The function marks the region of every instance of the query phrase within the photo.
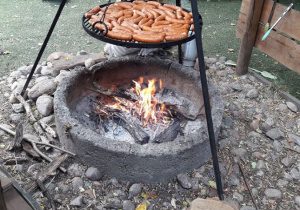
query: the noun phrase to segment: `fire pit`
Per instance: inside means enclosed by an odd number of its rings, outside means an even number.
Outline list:
[[[211,157],[208,134],[204,112],[201,85],[198,72],[175,62],[151,58],[131,57],[125,57],[106,61],[94,66],[91,71],[83,69],[73,72],[71,76],[58,86],[55,96],[55,114],[58,134],[63,147],[76,153],[78,158],[87,165],[96,167],[110,176],[136,182],[155,183],[164,182],[180,173],[184,173],[200,166]],[[139,134],[135,135],[137,127],[129,125],[128,118],[119,117],[123,113],[117,110],[107,116],[103,127],[103,119],[95,117],[95,108],[99,102],[104,102],[103,95],[107,98],[107,92],[119,93],[123,96],[127,92],[121,89],[134,81],[138,81],[141,77],[146,81],[154,79],[160,84],[156,94],[159,98],[157,108],[161,109],[163,103],[169,108],[168,121],[163,126],[151,125],[153,130],[149,133],[144,123],[137,125],[146,138],[138,139]],[[209,89],[215,135],[217,136],[221,125],[224,108],[220,95],[211,84]],[[102,115],[108,111],[98,107],[96,111],[100,116],[99,109]],[[100,91],[95,86],[102,86]]]

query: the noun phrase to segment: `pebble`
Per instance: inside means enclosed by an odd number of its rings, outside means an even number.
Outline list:
[[[141,184],[137,183],[133,184],[129,189],[129,194],[128,199],[132,199],[132,198],[140,193],[141,193],[142,188]]]
[[[177,176],[177,180],[181,187],[183,187],[185,189],[191,189],[193,187],[190,177],[186,174],[178,174]]]
[[[284,137],[279,128],[275,128],[271,129],[267,132],[266,133],[267,136],[273,140],[279,140],[284,138]]]
[[[19,113],[23,113],[25,110],[24,106],[22,105],[24,104],[18,103],[14,104],[12,104],[12,108],[14,112]]]
[[[265,168],[265,162],[262,160],[258,160],[256,166],[257,169],[261,169]]]
[[[300,196],[295,196],[295,202],[300,208]]]
[[[36,99],[40,96],[44,94],[51,95],[55,92],[56,88],[56,84],[55,84],[53,79],[49,79],[44,81],[43,81],[36,84],[28,91],[28,97],[35,100]]]
[[[251,206],[243,206],[239,209],[242,210],[256,210],[256,208]]]
[[[283,187],[287,186],[289,182],[288,181],[283,179],[279,179],[276,184],[278,187]]]
[[[92,181],[98,181],[102,179],[103,177],[103,175],[98,168],[93,167],[89,167],[86,172],[85,174],[87,178],[91,180]]]
[[[224,64],[226,62],[227,58],[224,56],[220,56],[219,58],[219,62],[222,64]]]
[[[9,117],[11,122],[17,124],[21,122],[24,118],[24,115],[20,113],[12,113]]]
[[[294,159],[289,157],[286,157],[282,159],[281,162],[285,167],[288,167],[296,161]]]
[[[234,192],[233,194],[233,198],[235,198],[238,202],[242,202],[244,198],[243,195],[237,192]]]
[[[88,69],[95,64],[95,62],[92,58],[88,58],[85,62],[85,67]]]
[[[286,111],[288,107],[287,106],[286,104],[279,104],[278,107],[281,112],[282,112]]]
[[[264,193],[267,197],[268,198],[280,199],[282,196],[282,194],[280,190],[271,188],[269,188],[265,190]]]
[[[298,108],[294,103],[290,102],[286,102],[287,107],[292,111],[295,112],[299,111],[298,110]]]
[[[133,202],[129,200],[124,200],[123,202],[122,209],[125,210],[135,210],[135,206]]]
[[[246,149],[242,148],[238,148],[232,151],[232,152],[235,156],[242,157],[246,154],[247,150],[246,152]]]
[[[258,97],[258,91],[255,89],[251,89],[251,90],[247,92],[246,97],[251,98],[249,99],[254,99]]]
[[[80,188],[84,187],[83,186],[83,181],[81,177],[74,177],[72,180],[73,193],[74,192],[78,192]]]
[[[67,169],[69,175],[73,177],[81,177],[83,175],[83,171],[79,165],[80,164],[74,163],[72,164],[68,167],[68,171]]]
[[[43,96],[39,96],[36,101],[36,105],[37,109],[42,116],[47,116],[51,114],[52,112],[53,114],[53,99],[54,101],[53,97],[52,97],[48,95],[41,95]]]
[[[283,150],[283,146],[279,141],[275,140],[273,143],[273,146],[276,151],[279,152]]]
[[[289,139],[293,141],[295,143],[300,146],[300,137],[296,135],[289,133],[288,135]]]
[[[70,202],[70,206],[81,207],[83,204],[83,196],[81,195],[77,197]]]
[[[300,173],[297,169],[293,168],[292,168],[290,172],[291,177],[294,179],[299,180],[300,178]]]
[[[239,177],[238,179],[237,175],[232,173],[231,175],[230,173],[229,180],[230,185],[234,185],[232,186],[239,185],[240,184]]]

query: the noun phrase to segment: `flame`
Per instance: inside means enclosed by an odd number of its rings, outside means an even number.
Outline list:
[[[138,81],[133,81],[135,87],[131,88],[130,91],[138,96],[139,100],[135,102],[130,101],[123,98],[115,97],[114,98],[117,103],[113,105],[107,105],[107,107],[124,111],[133,115],[131,116],[137,116],[139,117],[144,127],[150,124],[156,124],[161,123],[166,124],[170,122],[169,118],[165,115],[169,115],[169,111],[166,108],[164,104],[159,104],[159,100],[155,97],[156,89],[156,78],[148,80],[148,87],[143,88],[144,77],[140,77]],[[158,82],[160,90],[162,87],[162,82],[160,79]]]

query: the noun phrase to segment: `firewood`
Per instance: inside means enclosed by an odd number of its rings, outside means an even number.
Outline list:
[[[29,160],[25,157],[8,157],[10,158],[5,158],[3,161],[5,166],[6,165],[12,165],[21,164],[28,161]]]
[[[177,136],[181,128],[180,124],[180,120],[175,119],[175,120],[168,125],[163,131],[156,136],[153,140],[154,143],[161,143],[173,141]]]
[[[135,140],[137,142],[135,143],[144,144],[148,143],[150,138],[148,135],[138,123],[132,117],[128,117],[124,114],[122,113],[118,113],[114,112],[113,114],[119,118],[121,126],[129,132]]]
[[[23,127],[21,123],[19,123],[16,128],[16,130],[13,141],[12,141],[7,149],[8,150],[10,151],[21,147],[21,142],[23,138]]]

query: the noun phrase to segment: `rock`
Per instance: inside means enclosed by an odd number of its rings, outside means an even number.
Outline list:
[[[226,203],[227,202],[211,199],[206,199],[198,198],[194,200],[193,200],[190,207],[190,210],[209,210],[207,209],[214,210],[220,210],[218,209],[227,210],[235,210],[235,209]]]
[[[85,174],[87,178],[91,180],[92,181],[98,181],[102,179],[103,178],[103,174],[100,172],[98,168],[93,167],[89,167],[86,172]]]
[[[61,83],[62,80],[70,75],[71,72],[69,71],[61,70],[59,74],[59,75],[56,76],[54,80],[54,82],[58,84]]]
[[[123,201],[122,210],[135,210],[135,206],[133,202],[129,200],[125,200]]]
[[[54,115],[49,115],[51,116],[47,116],[40,119],[40,121],[48,125],[54,123],[55,117]]]
[[[74,177],[72,180],[73,193],[74,192],[78,192],[79,190],[79,188],[83,187],[83,181],[81,177]]]
[[[239,194],[241,193],[235,192],[233,194],[233,199],[234,197],[237,201],[242,202],[243,200],[243,195]]]
[[[289,182],[288,181],[283,179],[279,179],[279,181],[278,179],[276,185],[279,187],[283,187],[287,186]]]
[[[83,173],[83,171],[79,166],[79,164],[75,163],[74,163],[68,167],[68,171],[67,169],[69,175],[73,177],[81,177]]]
[[[262,135],[254,131],[252,131],[247,134],[250,136],[256,138],[260,138],[261,136]]]
[[[257,188],[252,188],[252,191],[251,189],[253,196],[257,196],[258,194],[259,193]]]
[[[10,122],[15,123],[16,124],[20,122],[24,119],[24,115],[20,113],[13,113],[8,117],[10,118]]]
[[[50,79],[50,77],[46,76],[41,76],[37,78],[36,78],[35,82],[36,84],[40,82],[45,81]]]
[[[258,160],[257,163],[256,168],[260,170],[261,169],[265,168],[265,162],[262,160]]]
[[[257,98],[258,96],[258,91],[255,89],[251,89],[251,90],[247,92],[246,97],[250,98],[251,99]]]
[[[267,198],[280,199],[282,196],[282,194],[280,190],[272,188],[269,188],[265,190],[264,193],[267,197]]]
[[[192,187],[192,185],[190,177],[186,174],[178,174],[177,176],[177,180],[181,187],[183,187],[185,189],[191,189]]]
[[[115,198],[109,202],[105,207],[104,205],[105,209],[120,209],[122,208],[122,204],[120,200],[121,199]]]
[[[281,162],[284,166],[288,167],[296,161],[294,159],[289,157],[286,157],[282,159]]]
[[[242,210],[256,210],[256,208],[251,206],[243,206],[239,209]]]
[[[294,103],[290,102],[286,102],[287,107],[292,111],[295,112],[299,111],[298,110],[298,108]]]
[[[253,152],[252,155],[254,158],[259,158],[260,159],[265,157],[265,155],[263,153],[259,152]]]
[[[247,151],[243,148],[238,148],[232,151],[233,155],[240,157],[243,157],[245,155]]]
[[[20,75],[25,75],[26,76],[30,71],[31,70],[26,67],[29,67],[25,65],[20,67],[16,70],[18,71],[22,74]]]
[[[227,58],[224,56],[220,56],[219,58],[219,62],[222,64],[224,64],[226,62]]]
[[[18,103],[14,104],[12,104],[12,108],[14,112],[19,113],[24,113],[25,111],[25,109],[23,105],[24,104]]]
[[[231,117],[226,117],[224,120],[224,126],[231,129],[232,127],[233,129],[233,122]]]
[[[300,146],[300,137],[290,133],[288,135],[289,139],[293,141],[295,143]]]
[[[33,164],[28,167],[27,172],[31,177],[36,177],[36,175],[40,169],[41,168],[40,164],[36,164],[38,163],[34,164]]]
[[[222,77],[226,77],[227,76],[227,72],[224,70],[219,70],[221,71],[217,71],[216,74],[217,76]]]
[[[68,57],[68,58],[72,56],[72,55],[67,53],[61,52],[54,52],[50,54],[47,59],[47,62],[54,62],[52,61],[57,60],[60,58],[66,59],[64,58]]]
[[[50,115],[53,111],[53,97],[52,97],[48,95],[43,95],[39,97],[38,96],[36,103],[36,105],[37,109],[42,116],[46,116]]]
[[[129,194],[128,199],[132,199],[133,197],[137,195],[141,192],[142,188],[141,184],[137,183],[133,184],[129,189]]]
[[[241,85],[240,84],[236,84],[232,86],[232,89],[236,91],[241,92],[243,89]]]
[[[88,55],[89,53],[87,51],[81,50],[79,52],[78,51],[76,55]]]
[[[273,146],[276,151],[278,152],[282,151],[283,147],[283,146],[280,142],[276,140],[276,141],[273,142]]]
[[[274,129],[271,129],[267,132],[266,133],[267,136],[273,140],[279,140],[284,138],[283,134],[281,133],[280,129],[276,128],[272,128]]]
[[[16,79],[17,79],[21,78],[22,74],[20,71],[14,71],[10,73],[10,77],[12,77]]]
[[[82,197],[81,195],[77,197],[70,202],[70,206],[81,207],[83,204],[83,195]]]
[[[259,129],[259,120],[253,120],[250,125],[253,130],[255,131]]]
[[[279,104],[278,107],[281,112],[282,112],[286,111],[288,107],[287,106],[286,104]]]
[[[300,208],[300,196],[295,196],[295,202]]]
[[[17,164],[16,166],[16,170],[21,173],[23,172],[23,165]]]
[[[229,181],[230,185],[231,185],[235,186],[240,184],[239,178],[238,178],[236,174],[232,173],[231,173],[229,177]]]
[[[299,180],[300,178],[300,173],[297,169],[293,168],[292,170],[291,168],[290,174],[293,179]]]
[[[54,80],[50,79],[36,84],[28,91],[28,96],[29,98],[34,100],[38,98],[40,96],[44,94],[51,95],[55,92],[56,88],[56,83],[55,85]]]
[[[95,62],[92,58],[88,58],[85,62],[85,66],[87,69],[94,65],[95,63]]]

